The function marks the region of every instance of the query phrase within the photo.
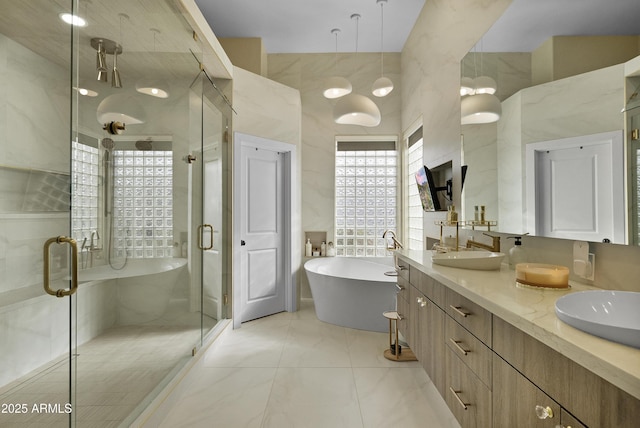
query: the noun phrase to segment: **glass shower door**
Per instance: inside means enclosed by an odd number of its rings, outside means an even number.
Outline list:
[[[70,100],[72,67],[70,61],[75,28],[60,21],[59,14],[73,11],[73,1],[48,2],[44,0],[25,2],[2,0],[0,4],[0,73],[3,77],[0,85],[0,252],[0,426],[69,426],[73,412],[72,353],[73,323],[70,316],[76,283],[73,279],[76,263],[76,244],[71,238],[70,192],[72,176],[70,131],[73,107]],[[50,51],[43,46],[42,39],[56,48]]]
[[[225,210],[227,193],[226,186],[227,144],[226,140],[230,110],[223,97],[220,90],[203,71],[192,87],[195,96],[200,98],[198,116],[201,132],[201,136],[198,147],[192,147],[195,160],[192,164],[191,190],[193,197],[193,211],[192,222],[199,241],[192,245],[194,255],[194,271],[200,271],[198,296],[193,302],[194,308],[201,313],[201,338],[199,347],[205,342],[206,335],[222,320],[227,318],[227,300],[226,275],[228,259],[226,254],[227,238],[227,214]]]

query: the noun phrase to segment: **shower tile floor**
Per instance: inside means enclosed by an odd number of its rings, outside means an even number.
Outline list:
[[[200,338],[200,328],[186,325],[174,326],[150,325],[114,327],[79,347],[77,355],[77,402],[73,409],[78,427],[118,427],[138,405],[176,366],[180,360],[188,358],[191,354],[191,350]],[[67,361],[59,361],[32,373],[0,390],[0,403],[28,403],[29,411],[25,414],[0,414],[0,427],[68,427],[68,416],[64,414],[38,413],[31,411],[33,404],[46,403],[68,403],[69,368]]]
[[[418,361],[398,363],[383,358],[383,352],[388,345],[388,334],[363,331],[335,326],[317,320],[312,300],[303,300],[300,312],[282,313],[243,324],[241,330],[228,329],[213,343],[176,388],[163,407],[148,418],[145,427],[234,427],[295,427],[347,427],[419,427],[444,428],[460,427]]]

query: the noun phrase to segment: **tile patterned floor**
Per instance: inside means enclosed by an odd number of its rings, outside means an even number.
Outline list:
[[[460,427],[418,362],[396,363],[385,359],[382,355],[388,344],[388,335],[339,327],[317,320],[312,301],[304,301],[299,312],[283,313],[246,323],[239,330],[228,330],[207,350],[201,361],[186,376],[160,426],[168,428],[187,427],[226,427],[301,428],[416,427],[444,428]]]
[[[136,407],[172,370],[181,361],[189,358],[191,349],[200,336],[200,328],[185,326],[140,325],[115,327],[79,347],[77,357],[77,374],[75,386],[77,390],[77,402],[73,410],[78,427],[107,428],[118,427]],[[24,414],[0,411],[0,428],[68,427],[70,417],[63,413],[32,412],[33,404],[46,403],[62,404],[68,402],[69,368],[64,359],[27,375],[0,391],[0,403],[26,403],[29,410]]]

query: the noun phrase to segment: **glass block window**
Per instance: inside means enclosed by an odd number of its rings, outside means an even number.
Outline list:
[[[387,256],[386,243],[382,236],[386,229],[396,232],[397,222],[398,154],[395,148],[395,142],[355,142],[342,145],[339,141],[336,153],[335,180],[335,246],[337,256]],[[359,150],[353,150],[358,147],[363,147]]]
[[[72,144],[72,213],[72,237],[81,245],[85,238],[89,241],[91,237],[92,232],[98,231],[98,218],[99,190],[98,186],[99,162],[99,149],[80,143],[74,141]]]
[[[421,136],[415,141],[409,141],[411,144],[406,151],[405,158],[405,181],[404,186],[406,196],[404,210],[405,215],[406,241],[406,245],[408,249],[417,250],[423,250],[423,210],[415,178],[415,174],[423,164],[423,140]]]
[[[124,257],[125,251],[128,258],[154,258],[171,257],[173,253],[173,165],[172,151],[160,151],[114,150],[114,199],[113,203],[114,221],[114,253],[116,257]]]

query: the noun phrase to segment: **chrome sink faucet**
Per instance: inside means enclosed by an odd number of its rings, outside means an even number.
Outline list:
[[[393,250],[402,249],[403,247],[401,243],[396,239],[396,237],[395,233],[391,230],[387,230],[383,233],[382,237],[383,239],[387,239],[387,234],[389,234],[392,241],[392,245],[387,245],[387,250]]]
[[[484,249],[488,251],[495,252],[500,252],[500,236],[496,236],[490,235],[484,232],[483,234],[492,238],[492,244],[490,245],[479,242],[473,240],[473,238],[469,239],[466,244],[466,248],[470,248],[474,247]]]

